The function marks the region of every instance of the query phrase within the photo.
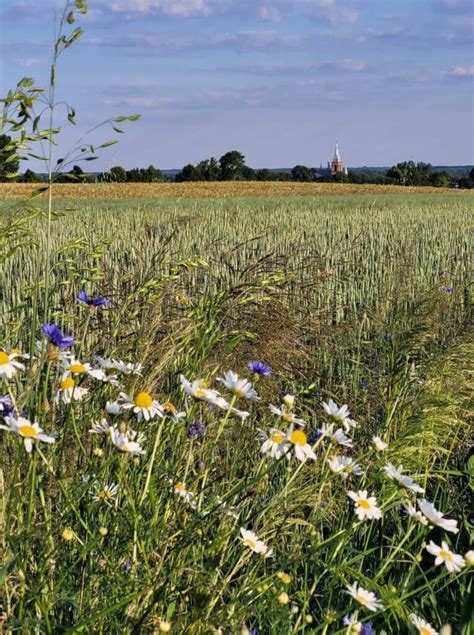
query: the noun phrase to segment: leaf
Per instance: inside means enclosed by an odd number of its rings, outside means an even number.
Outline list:
[[[111,146],[119,142],[117,141],[119,140],[111,140],[106,142],[105,142],[98,147],[101,148],[106,148]]]
[[[67,16],[66,18],[66,22],[69,24],[73,24],[75,21],[74,15],[73,11],[70,11]]]

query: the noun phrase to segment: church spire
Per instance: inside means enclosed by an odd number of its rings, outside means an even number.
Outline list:
[[[335,147],[333,162],[341,162],[341,159],[338,146],[338,142],[336,142]]]

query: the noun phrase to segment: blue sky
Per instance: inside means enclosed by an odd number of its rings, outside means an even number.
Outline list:
[[[473,135],[473,6],[472,0],[89,0],[90,14],[80,22],[86,35],[62,56],[59,71],[58,99],[66,98],[77,109],[79,129],[85,130],[110,116],[140,112],[141,121],[129,125],[119,144],[103,152],[97,168],[118,164],[128,167],[154,165],[163,168],[177,167],[234,149],[242,150],[252,167],[285,167],[301,163],[314,166],[331,158],[335,140],[339,141],[343,158],[349,166],[389,165],[407,158],[441,164],[469,164],[474,162]],[[0,90],[2,94],[24,75],[33,77],[42,85],[46,83],[53,38],[55,0],[0,0]],[[66,125],[61,151],[73,142],[79,131]],[[106,131],[94,135],[95,142],[111,137]]]

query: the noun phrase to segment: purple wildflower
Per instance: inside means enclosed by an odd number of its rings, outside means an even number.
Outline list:
[[[322,434],[321,430],[317,430],[310,433],[307,438],[309,445],[313,445],[321,438]]]
[[[0,412],[3,417],[5,417],[10,416],[13,412],[13,405],[10,396],[6,395],[8,396],[0,396]]]
[[[206,428],[199,420],[195,419],[191,424],[188,431],[188,438],[192,439],[198,436],[204,436],[206,432]]]
[[[89,296],[85,290],[81,290],[77,297],[77,301],[86,303],[89,306],[97,307],[101,307],[105,306],[110,303],[108,299],[101,295],[94,297]]]
[[[443,285],[439,287],[439,291],[442,292],[447,293],[445,294],[452,295],[454,292],[454,288],[452,287],[448,287]]]
[[[269,377],[272,373],[270,366],[261,361],[248,361],[248,367],[250,371],[258,375],[265,377]]]
[[[128,559],[124,561],[121,566],[121,569],[123,573],[128,574],[131,570],[133,566],[133,561],[130,559]]]
[[[70,347],[74,345],[74,340],[72,336],[65,336],[56,324],[50,323],[52,324],[43,324],[43,332],[50,341],[52,343],[60,348],[66,348]]]
[[[195,463],[195,469],[198,471],[202,471],[204,468],[204,463],[201,459],[197,459]]]
[[[361,629],[359,632],[360,635],[375,635],[375,630],[374,630],[371,622],[360,623]],[[343,626],[350,626],[354,624],[353,619],[353,614],[348,614],[343,619]]]

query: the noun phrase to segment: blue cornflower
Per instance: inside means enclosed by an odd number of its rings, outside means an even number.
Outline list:
[[[191,424],[188,431],[187,435],[190,439],[194,438],[198,436],[204,436],[206,432],[206,427],[198,420],[194,420]]]
[[[13,412],[13,404],[9,395],[5,396],[0,396],[0,412],[3,417],[5,417],[10,416]]]
[[[89,306],[98,307],[102,307],[107,305],[110,301],[106,298],[104,296],[100,295],[94,298],[88,295],[86,291],[81,290],[77,297],[77,301],[86,303]]]
[[[271,374],[271,367],[261,361],[249,361],[248,366],[249,370],[254,373],[260,375],[264,377],[269,377]]]
[[[317,430],[312,432],[308,435],[307,440],[310,445],[314,445],[321,437],[323,433],[322,432],[321,430]]]
[[[72,336],[67,336],[63,334],[59,327],[55,324],[51,323],[52,324],[43,324],[43,332],[50,341],[52,343],[60,348],[66,348],[70,347],[74,345],[74,340]]]
[[[447,295],[452,295],[454,292],[454,288],[452,287],[448,287],[443,285],[439,287],[439,291],[442,292],[449,294]]]
[[[131,570],[133,566],[133,561],[130,559],[128,559],[124,561],[121,566],[121,569],[123,573],[128,574]]]
[[[197,459],[195,463],[195,469],[198,471],[202,471],[204,468],[204,463],[201,459]]]
[[[388,343],[390,343],[392,340],[392,336],[389,334],[387,334],[383,336],[383,340]]]
[[[360,623],[360,630],[358,631],[359,635],[375,635],[375,630],[373,629],[372,622],[366,622],[364,623]],[[343,618],[343,622],[344,626],[351,626],[355,624],[352,613]]]

